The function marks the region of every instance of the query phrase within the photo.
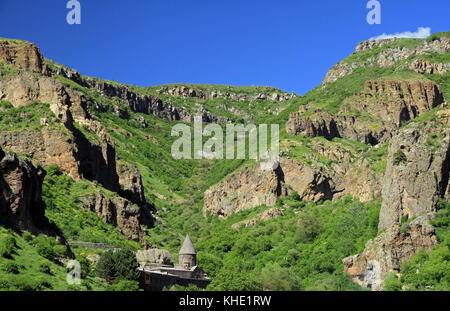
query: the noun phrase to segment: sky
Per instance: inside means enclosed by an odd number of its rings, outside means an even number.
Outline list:
[[[78,0],[81,5],[81,24],[69,25],[65,19],[70,10],[66,8],[68,0],[0,0],[0,37],[21,39],[37,43],[45,57],[77,70],[82,74],[129,84],[148,86],[172,83],[206,83],[213,84],[274,86],[286,91],[304,94],[321,83],[327,71],[339,61],[352,53],[357,43],[367,39],[399,33],[403,36],[416,36],[450,30],[450,0],[378,0],[381,6],[381,24],[368,24],[366,16],[371,10],[366,7],[368,0],[190,0]]]

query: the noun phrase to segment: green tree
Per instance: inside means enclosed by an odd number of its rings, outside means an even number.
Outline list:
[[[262,290],[261,284],[255,280],[253,276],[250,274],[240,270],[235,267],[223,267],[207,288],[207,290],[216,291],[253,291]]]
[[[300,281],[296,275],[289,269],[280,267],[280,265],[276,263],[268,263],[260,272],[258,278],[262,285],[264,290],[279,291],[291,291],[300,290]]]
[[[108,251],[102,255],[96,267],[96,271],[98,276],[105,279],[109,282],[116,278],[121,278],[127,280],[136,281],[139,279],[140,273],[138,270],[139,265],[136,259],[135,253],[131,248],[126,248],[116,251]]]
[[[297,224],[297,234],[298,238],[304,242],[309,242],[313,240],[314,238],[320,234],[322,227],[322,225],[320,221],[313,215],[305,214],[301,214],[299,217]]]

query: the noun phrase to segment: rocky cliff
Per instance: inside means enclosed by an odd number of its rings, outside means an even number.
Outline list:
[[[56,237],[61,245],[66,245],[68,256],[74,257],[63,235],[56,225],[49,222],[45,215],[45,204],[41,198],[42,192],[42,185],[46,172],[41,167],[35,168],[30,161],[26,159],[21,159],[10,153],[6,153],[0,146],[0,224],[4,226],[23,231],[28,231],[35,235],[43,233],[47,235]]]
[[[311,137],[322,136],[328,139],[332,139],[336,137],[342,137],[374,145],[384,142],[391,138],[404,123],[415,118],[445,102],[444,96],[435,82],[367,80],[364,85],[364,91],[344,100],[338,113],[334,115],[327,111],[315,110],[308,115],[303,107],[301,111],[292,113],[286,125],[286,131],[291,135],[302,135]]]
[[[404,128],[390,141],[387,167],[382,194],[382,205],[379,222],[379,236],[367,243],[363,253],[343,259],[344,270],[351,275],[355,281],[364,286],[377,290],[382,289],[383,280],[387,273],[400,270],[401,263],[409,260],[418,250],[423,249],[430,250],[437,242],[434,229],[429,223],[436,211],[436,204],[439,198],[449,198],[450,148],[450,132],[448,126],[450,122],[449,111],[445,110],[436,116],[436,120],[423,124],[413,123]]]
[[[143,235],[146,230],[145,226],[150,227],[152,224],[152,217],[149,211],[149,209],[134,203],[117,195],[109,196],[101,191],[97,191],[97,192],[80,198],[80,200],[84,209],[95,213],[105,221],[105,222],[118,228],[120,232],[131,240],[138,241],[143,241]]]
[[[245,94],[238,94],[233,92],[230,86],[228,91],[212,90],[204,89],[206,90],[199,89],[194,87],[180,86],[174,86],[172,87],[166,86],[157,91],[161,94],[171,95],[172,96],[186,98],[213,99],[220,98],[235,101],[243,101],[247,102],[262,101],[267,100],[275,102],[287,101],[295,97],[295,94],[288,94],[280,90],[276,90],[272,88],[262,88],[261,92],[257,94],[253,95]]]
[[[440,54],[448,53],[450,50],[450,39],[446,38],[440,38],[432,41],[423,40],[417,43],[413,46],[404,46],[398,43],[399,41],[394,39],[376,40],[372,40],[364,41],[358,44],[353,54],[348,58],[340,62],[329,70],[322,82],[322,87],[350,74],[360,67],[378,66],[384,68],[403,62],[414,56],[420,56],[430,52]],[[441,74],[446,72],[443,68],[448,68],[446,64],[439,63],[438,67],[442,67],[442,70],[433,72]]]
[[[224,181],[217,185],[210,188],[204,195],[204,207],[203,212],[205,216],[208,212],[221,217],[227,217],[233,213],[242,210],[251,208],[262,205],[272,206],[275,204],[277,197],[286,194],[285,189],[282,188],[283,174],[277,162],[276,164],[268,168],[258,163],[255,167],[245,167],[239,171],[229,175]]]
[[[203,213],[223,217],[227,217],[233,213],[262,205],[273,207],[278,197],[283,197],[295,190],[298,194],[300,199],[307,202],[318,202],[322,200],[335,200],[347,195],[359,198],[363,201],[369,201],[379,196],[381,192],[381,175],[377,174],[363,161],[356,162],[354,166],[336,163],[331,169],[317,162],[310,165],[291,158],[282,157],[279,161],[271,162],[269,166],[265,161],[251,167],[245,167],[239,171],[229,175],[220,183],[210,188],[204,194],[204,204]],[[361,178],[363,175],[366,179]]]
[[[17,66],[25,70],[29,70],[36,73],[41,73],[47,75],[51,72],[48,67],[45,63],[42,55],[38,47],[31,43],[23,41],[17,40],[5,40],[0,42],[0,62],[3,62]]]
[[[16,67],[17,73],[2,76],[0,80],[0,100],[7,100],[14,108],[27,107],[37,102],[48,104],[52,115],[41,119],[39,128],[0,130],[0,144],[14,152],[30,157],[35,164],[48,165],[55,164],[59,166],[61,171],[77,181],[85,179],[97,182],[107,189],[123,197],[112,202],[100,201],[97,209],[101,215],[106,215],[107,222],[117,226],[130,239],[139,240],[142,235],[140,224],[148,224],[152,223],[150,211],[153,207],[146,202],[140,173],[136,166],[118,165],[114,141],[106,129],[88,109],[88,105],[98,106],[99,105],[79,91],[62,84],[55,76],[57,69],[49,67],[36,45],[24,42],[13,43],[0,41],[0,61]],[[116,88],[112,91],[103,84],[104,88],[98,91],[109,93],[106,95],[122,97],[132,104],[138,105],[140,101],[134,102],[135,98],[124,88]],[[65,75],[80,83],[86,84],[88,80],[84,79],[77,73],[64,71]],[[97,84],[88,87],[99,88]],[[168,119],[170,115],[160,115]],[[142,105],[135,109],[144,109]],[[25,115],[22,122],[27,122]],[[87,138],[86,132],[92,137]],[[156,112],[148,110],[146,112],[151,113]],[[159,107],[161,103],[154,104]]]

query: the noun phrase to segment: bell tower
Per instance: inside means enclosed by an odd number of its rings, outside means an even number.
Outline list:
[[[196,266],[196,252],[194,248],[193,244],[189,236],[190,235],[187,235],[181,248],[179,254],[179,264],[182,268],[186,270],[190,270],[192,267]]]

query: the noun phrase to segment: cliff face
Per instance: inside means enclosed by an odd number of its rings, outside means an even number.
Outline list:
[[[103,81],[100,82],[93,79],[84,79],[82,82],[84,86],[94,89],[108,97],[118,97],[133,111],[148,114],[152,114],[170,121],[175,120],[181,120],[190,121],[190,115],[185,111],[178,109],[168,102],[164,102],[159,98],[155,96],[141,95],[134,92],[124,86],[107,83]]]
[[[20,230],[28,230],[33,232],[37,232],[38,228],[49,227],[48,221],[45,217],[45,205],[41,198],[42,182],[46,172],[42,169],[33,167],[30,161],[26,160],[20,160],[15,156],[5,153],[0,147],[0,180],[1,188],[0,208],[1,214],[0,221],[4,224]]]
[[[394,271],[399,271],[402,263],[409,260],[418,250],[423,249],[430,250],[433,245],[437,243],[434,228],[429,224],[429,220],[433,218],[436,204],[439,198],[445,197],[449,198],[448,190],[449,186],[450,160],[450,132],[448,128],[449,123],[448,112],[437,116],[440,121],[431,121],[422,126],[417,123],[413,123],[402,129],[399,134],[392,139],[389,148],[388,162],[384,182],[382,194],[383,199],[379,223],[379,236],[367,243],[363,253],[343,259],[344,270],[353,276],[354,280],[364,286],[377,290],[382,289],[383,280],[387,273]]]
[[[410,81],[387,81],[367,80],[364,86],[364,91],[344,101],[338,113],[334,115],[326,111],[317,110],[312,112],[312,116],[303,116],[305,111],[291,113],[289,120],[286,124],[286,131],[291,135],[303,135],[311,137],[322,136],[328,139],[342,137],[374,145],[384,142],[391,138],[404,123],[419,116],[444,102],[444,97],[438,86],[432,82]]]
[[[450,40],[447,38],[442,38],[429,42],[425,41],[420,45],[413,47],[394,46],[396,39],[372,40],[364,41],[358,44],[354,52],[350,57],[354,56],[357,60],[355,61],[350,61],[349,59],[341,61],[329,70],[322,82],[322,86],[324,86],[350,74],[356,69],[360,67],[377,66],[384,68],[391,66],[399,62],[407,60],[411,56],[423,55],[430,52],[440,54],[448,53],[450,50]],[[372,55],[368,54],[377,49],[381,49],[381,51]],[[446,72],[444,69],[433,73],[442,74]],[[442,66],[448,69],[447,65],[441,63],[440,65],[436,64],[436,66]],[[360,55],[360,59],[356,58]]]
[[[308,202],[318,202],[322,200],[333,200],[341,198],[348,194],[358,198],[362,201],[369,201],[381,194],[381,176],[368,167],[364,161],[360,161],[354,166],[336,163],[332,168],[316,165],[309,165],[296,160],[283,157],[277,162],[266,163],[262,162],[251,168],[245,167],[241,170],[228,176],[220,183],[212,187],[204,193],[204,205],[203,212],[205,216],[207,212],[217,216],[227,217],[236,212],[262,205],[273,207],[278,197],[283,197],[293,191],[297,192],[301,200]]]
[[[224,181],[217,185],[210,188],[204,195],[204,205],[203,214],[206,215],[208,211],[213,215],[224,217],[228,217],[233,213],[242,210],[251,208],[262,205],[273,206],[278,196],[285,194],[285,190],[282,187],[281,182],[283,178],[282,173],[277,163],[272,166],[267,168],[260,164],[253,168],[245,167],[241,170],[228,176]]]
[[[40,73],[48,75],[50,71],[48,67],[44,63],[42,55],[38,47],[31,43],[25,42],[2,41],[0,44],[0,62],[4,62],[10,64],[16,65],[25,70],[29,70],[36,73]]]
[[[45,165],[54,164],[61,165],[62,171],[77,180],[84,178],[98,181],[107,188],[113,191],[120,190],[115,164],[115,151],[113,147],[113,142],[102,125],[92,117],[86,108],[87,101],[85,97],[76,91],[64,87],[59,81],[49,77],[36,76],[28,72],[22,72],[10,77],[6,77],[0,81],[0,98],[7,100],[15,107],[27,106],[34,101],[48,103],[55,116],[64,126],[68,131],[57,131],[51,130],[33,131],[0,132],[0,140],[3,145],[9,147],[15,152],[24,154]],[[86,139],[82,133],[75,127],[74,122],[86,127],[98,135],[101,141],[99,145],[93,143]]]
[[[84,209],[95,213],[105,221],[105,222],[118,228],[120,232],[131,240],[138,241],[142,241],[143,235],[146,230],[144,226],[152,226],[152,218],[150,214],[145,212],[148,210],[121,197],[117,196],[112,197],[106,196],[103,192],[99,191],[96,193],[88,196],[80,197]]]
[[[41,167],[35,168],[29,160],[16,158],[17,156],[4,152],[0,146],[0,223],[4,226],[23,231],[28,231],[35,235],[42,233],[51,236],[56,237],[59,243],[66,246],[69,257],[74,257],[62,233],[56,225],[49,222],[45,215],[45,204],[41,198],[42,192],[42,185],[46,172]]]
[[[94,103],[83,94],[64,85],[54,76],[54,72],[46,65],[42,55],[35,45],[28,43],[21,43],[0,42],[0,60],[18,68],[18,73],[1,77],[0,82],[0,100],[8,100],[15,108],[28,106],[35,102],[47,103],[53,114],[50,118],[41,118],[41,129],[14,130],[0,131],[0,144],[14,152],[28,156],[34,162],[45,166],[55,164],[59,166],[61,171],[77,181],[84,179],[98,182],[107,189],[117,193],[124,198],[120,201],[102,203],[98,206],[106,206],[100,214],[114,214],[114,217],[105,217],[109,223],[118,226],[129,239],[139,239],[142,235],[140,224],[148,224],[152,222],[150,213],[151,205],[146,202],[140,173],[137,167],[118,166],[114,141],[104,126],[90,113],[87,106]],[[133,96],[118,87],[117,92],[108,95],[113,96],[122,96],[132,102]],[[81,83],[87,83],[79,74],[65,72],[66,75]],[[86,137],[81,128],[97,138],[93,140]],[[155,103],[156,107],[162,103]],[[169,118],[169,114],[163,116]],[[101,90],[107,92],[106,88]]]
[[[240,95],[233,93],[230,89],[229,91],[207,90],[202,90],[194,88],[183,86],[176,86],[172,87],[166,86],[159,90],[159,93],[169,95],[176,97],[189,98],[210,99],[214,99],[219,98],[236,101],[244,101],[249,102],[269,100],[271,101],[278,102],[289,100],[296,96],[293,94],[288,94],[279,90],[276,91],[272,90],[264,90],[266,91],[255,95],[239,94]]]
[[[378,236],[374,239],[367,242],[363,253],[349,257],[343,259],[344,271],[352,276],[354,281],[364,287],[370,288],[375,291],[382,290],[384,277],[389,273],[395,271],[399,271],[402,263],[411,259],[411,257],[421,249],[430,250],[437,242],[433,227],[429,225],[427,219],[419,218],[410,223],[407,231],[403,230],[399,224],[394,225]]]
[[[435,212],[435,206],[439,198],[444,196],[448,185],[450,169],[450,130],[446,128],[441,128],[431,121],[422,128],[417,124],[412,124],[400,132],[391,142],[389,147],[388,162],[382,194],[384,199],[380,216],[379,230],[387,229],[394,224],[399,223],[402,216],[406,216],[410,219],[424,214]],[[433,140],[436,145],[432,146]]]

